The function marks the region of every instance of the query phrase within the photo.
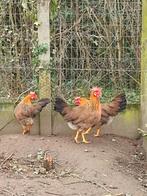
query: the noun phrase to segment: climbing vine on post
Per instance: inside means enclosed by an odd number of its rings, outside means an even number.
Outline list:
[[[50,59],[50,24],[49,19],[50,5],[50,1],[46,0],[40,0],[38,3],[38,41],[39,45],[43,45],[46,47],[46,51],[39,56],[40,63],[39,68],[39,92],[40,98],[46,97],[51,99],[51,92],[50,75],[49,68],[48,70]],[[51,103],[40,115],[40,134],[47,135],[51,132]]]

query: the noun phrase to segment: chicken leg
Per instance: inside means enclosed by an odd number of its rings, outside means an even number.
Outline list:
[[[84,134],[89,134],[90,130],[91,132],[91,127],[85,131]]]
[[[25,135],[28,131],[26,126],[22,126],[23,131],[23,135]]]
[[[100,133],[100,129],[97,129],[96,135],[95,133],[94,135],[95,137],[99,137]]]
[[[84,132],[80,133],[82,134],[82,142],[86,144],[90,143],[91,142],[85,139],[85,135],[89,133],[88,132],[92,129],[90,128]]]
[[[78,141],[79,134],[81,133],[81,132],[80,128],[79,131],[78,129],[76,135],[74,139],[77,144],[81,143]]]
[[[22,126],[23,130],[23,135],[27,134],[28,132],[29,134],[32,127],[32,124],[28,124],[30,125],[27,125],[23,126],[25,125]]]

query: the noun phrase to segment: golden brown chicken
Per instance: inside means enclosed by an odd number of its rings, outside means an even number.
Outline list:
[[[84,105],[86,104],[88,105],[93,109],[91,110],[98,111],[100,116],[101,116],[101,107],[100,98],[102,94],[101,89],[102,88],[97,87],[93,87],[90,91],[90,97],[91,98],[87,99],[83,97],[76,97],[74,101],[76,103],[74,104],[78,106],[80,105]],[[96,134],[93,135],[97,137],[98,137],[100,132],[100,130],[98,127]],[[91,131],[91,127],[84,133],[87,134]],[[96,95],[98,96],[95,96]]]
[[[111,120],[112,122],[112,118],[118,114],[118,113],[122,111],[126,108],[126,103],[127,105],[125,94],[121,94],[117,96],[111,101],[113,102],[105,104],[100,104],[100,100],[98,100],[98,104],[100,105],[101,114],[100,125],[96,126],[97,128],[97,134],[96,132],[95,136],[99,136],[100,126],[103,126],[101,125],[106,124],[110,122]],[[81,97],[76,97],[75,100],[75,105],[88,105],[86,104],[90,105],[91,100]],[[90,132],[91,128],[91,126],[87,132],[88,133]],[[94,101],[95,103],[95,98]]]
[[[69,127],[74,130],[77,130],[77,133],[74,139],[76,143],[79,143],[78,138],[80,133],[82,136],[82,140],[84,143],[88,143],[90,142],[85,139],[85,133],[86,135],[90,127],[96,126],[100,121],[101,117],[101,112],[102,111],[93,109],[93,107],[97,107],[97,105],[89,105],[89,104],[73,107],[73,108],[69,106],[68,105],[62,98],[58,97],[55,100],[55,104],[54,109],[62,115],[67,122]],[[96,90],[92,91],[93,96],[98,98],[99,94],[100,93]]]
[[[23,134],[29,133],[33,125],[33,119],[36,115],[42,111],[43,107],[44,107],[49,103],[49,99],[47,98],[45,98],[38,100],[38,102],[34,104],[32,104],[32,101],[38,99],[38,98],[35,92],[31,92],[15,107],[14,111],[14,114],[17,120],[21,125],[23,130]]]

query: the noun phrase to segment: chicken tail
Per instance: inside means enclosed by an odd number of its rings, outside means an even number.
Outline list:
[[[39,100],[38,101],[38,107],[36,104],[37,110],[36,109],[37,113],[42,111],[42,109],[51,101],[47,98],[43,98]],[[34,112],[35,114],[35,111]]]
[[[118,95],[113,99],[111,103],[103,105],[102,108],[101,123],[102,124],[110,123],[111,120],[112,122],[112,118],[118,114],[120,112],[121,112],[126,109],[127,103],[126,96],[123,92],[122,94]]]
[[[38,102],[34,108],[33,113],[33,117],[35,117],[37,113],[41,112],[42,110],[50,101],[48,98],[43,98],[39,100],[38,101]]]
[[[54,109],[55,111],[60,113],[60,114],[64,115],[64,109],[69,106],[67,104],[61,97],[56,97],[55,102]]]
[[[127,103],[126,96],[123,92],[123,94],[121,94],[114,98],[114,101],[118,102],[119,107],[118,112],[121,112],[126,109]]]
[[[126,109],[127,103],[126,96],[123,92],[123,94],[118,95],[113,99],[111,103],[107,104],[104,104],[102,107],[102,116],[106,117],[110,116],[114,117],[112,116],[116,116],[119,112],[121,112]]]
[[[44,107],[51,101],[47,98],[43,98],[39,100],[38,101],[39,105],[43,108]]]

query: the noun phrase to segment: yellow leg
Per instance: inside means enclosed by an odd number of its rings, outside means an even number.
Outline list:
[[[81,133],[81,130],[78,130],[74,139],[77,144],[81,142],[78,141],[79,134]]]
[[[31,124],[27,126],[27,131],[29,134],[32,128],[32,124]]]
[[[90,130],[91,132],[91,126],[89,129],[84,132],[84,134],[89,134]]]
[[[27,132],[26,126],[22,126],[23,131],[23,135],[25,135]]]
[[[94,135],[95,137],[99,137],[100,133],[100,129],[97,129],[96,135],[95,133]]]
[[[86,144],[90,143],[91,142],[85,139],[85,133],[88,131],[80,133],[82,134],[82,140],[83,138],[82,142]]]
[[[32,127],[32,125],[25,125],[27,126],[23,126],[23,135],[24,135],[28,133],[30,133],[30,131]]]

